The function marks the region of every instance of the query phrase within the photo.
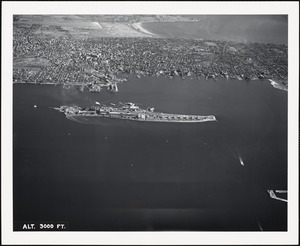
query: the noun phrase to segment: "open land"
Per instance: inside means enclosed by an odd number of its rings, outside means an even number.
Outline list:
[[[28,15],[24,16],[14,16],[13,31],[13,83],[60,84],[67,88],[71,86],[79,86],[82,91],[85,87],[90,91],[100,92],[102,87],[117,88],[116,84],[125,81],[128,76],[133,74],[140,78],[144,76],[164,76],[171,79],[177,76],[183,78],[190,77],[212,79],[216,80],[221,77],[229,79],[247,80],[264,79],[271,79],[278,84],[275,88],[287,90],[287,48],[286,44],[262,43],[254,43],[213,39],[212,35],[210,39],[204,39],[169,37],[160,36],[144,29],[142,22],[178,22],[182,21],[196,23],[202,19],[194,16],[189,17],[183,16],[117,16],[103,15],[99,16],[75,15]]]

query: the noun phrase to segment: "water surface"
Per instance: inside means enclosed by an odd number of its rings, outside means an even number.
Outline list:
[[[160,23],[162,22],[143,23],[143,26],[146,30],[164,37],[178,37],[198,39],[204,39],[217,40],[241,42],[264,43],[287,44],[288,38],[288,23],[287,16],[275,15],[208,15],[204,16],[198,16],[201,21],[193,22],[172,22]]]
[[[259,231],[258,220],[264,230],[287,230],[287,209],[286,204],[269,198],[266,189],[287,189],[287,92],[275,89],[266,81],[191,80],[156,78],[147,77],[139,79],[132,77],[129,81],[120,85],[118,94],[81,92],[76,89],[66,90],[59,86],[22,85],[16,83],[13,88],[14,98],[14,147],[13,169],[14,173],[14,221],[68,221],[69,230],[179,230],[212,231]],[[215,115],[218,121],[193,124],[141,122],[105,119],[97,124],[82,124],[66,119],[63,114],[48,107],[51,106],[70,105],[89,106],[96,101],[103,103],[131,102],[140,103],[142,108],[151,107],[160,112],[206,115]],[[239,158],[243,158],[244,166],[240,164]]]

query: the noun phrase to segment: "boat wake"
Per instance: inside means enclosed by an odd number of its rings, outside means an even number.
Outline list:
[[[244,166],[244,162],[241,156],[239,155],[238,154],[238,158],[239,160],[241,165]]]
[[[245,166],[245,164],[243,158],[241,154],[238,150],[235,150],[231,151],[234,157],[239,161],[240,165]]]

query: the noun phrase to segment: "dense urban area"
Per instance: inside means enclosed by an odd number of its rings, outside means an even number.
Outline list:
[[[144,76],[164,76],[171,79],[177,76],[183,79],[189,77],[210,79],[215,80],[222,78],[243,80],[272,79],[287,88],[287,77],[288,73],[287,58],[287,46],[279,44],[253,43],[240,43],[228,41],[202,40],[179,38],[163,38],[155,36],[131,37],[96,37],[92,35],[74,35],[67,29],[57,25],[48,25],[19,23],[14,20],[13,31],[13,83],[61,84],[66,88],[77,85],[81,91],[85,88],[90,91],[99,92],[104,86],[109,91],[117,91],[117,84],[127,80],[130,75],[134,75],[140,78]],[[88,33],[87,29],[75,28],[78,33]],[[127,21],[131,23],[138,21],[134,20]],[[96,21],[105,21],[100,19]]]

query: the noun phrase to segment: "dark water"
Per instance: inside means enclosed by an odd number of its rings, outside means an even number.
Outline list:
[[[247,42],[268,43],[283,44],[287,44],[288,38],[288,23],[287,16],[273,15],[209,15],[205,16],[198,16],[201,20],[197,22],[180,22],[158,23],[143,23],[143,27],[153,33],[166,37],[179,37],[199,39],[222,40],[226,41]]]
[[[58,86],[14,85],[14,160],[14,221],[33,221],[68,222],[68,230],[187,230],[220,231],[259,231],[258,221],[264,230],[287,230],[287,204],[269,198],[266,189],[287,189],[287,92],[275,89],[266,81],[207,81],[154,78],[133,79],[121,85],[118,94],[111,94],[103,91],[99,94],[82,93],[75,89],[66,90]],[[105,119],[97,124],[82,124],[66,119],[64,115],[47,107],[54,106],[77,104],[84,107],[90,105],[95,101],[106,103],[123,101],[140,103],[142,107],[153,106],[155,111],[205,115],[214,114],[219,121],[193,124],[139,122]],[[240,165],[239,156],[243,159],[245,166]]]

